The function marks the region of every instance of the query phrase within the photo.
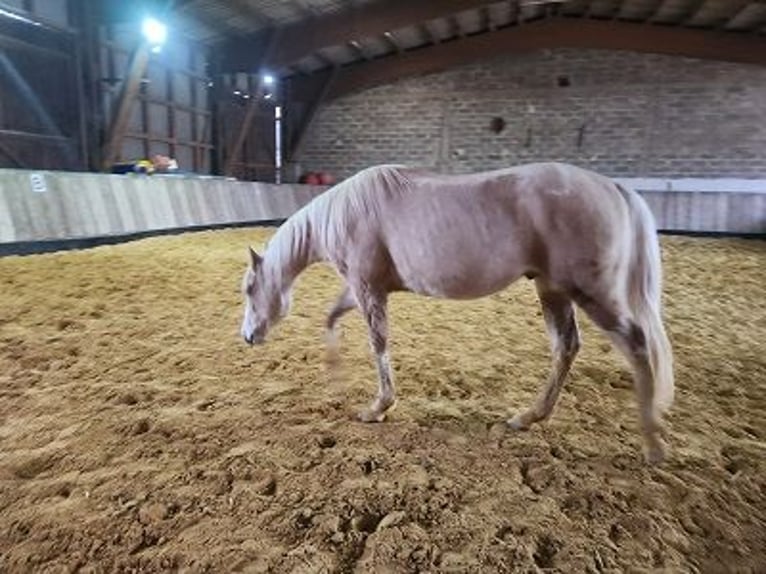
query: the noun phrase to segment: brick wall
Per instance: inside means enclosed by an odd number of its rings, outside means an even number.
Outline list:
[[[615,176],[766,177],[766,68],[666,56],[590,50],[556,50],[521,56],[509,56],[368,90],[331,103],[317,116],[307,136],[299,162],[301,170],[325,169],[342,178],[375,163],[402,163],[429,167],[444,172],[463,172],[492,169],[530,161],[553,160],[570,162]],[[495,115],[504,118],[507,127],[497,135],[490,130],[490,122]],[[569,87],[558,86],[561,76],[568,77]]]

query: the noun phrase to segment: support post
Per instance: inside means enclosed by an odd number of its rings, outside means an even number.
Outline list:
[[[104,171],[109,171],[113,163],[118,159],[120,147],[126,131],[140,87],[142,79],[147,69],[150,53],[150,45],[145,41],[141,41],[132,54],[127,76],[124,81],[118,97],[116,109],[106,135],[106,142],[104,148],[102,167]]]

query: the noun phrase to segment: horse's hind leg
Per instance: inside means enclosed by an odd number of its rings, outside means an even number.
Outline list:
[[[576,321],[572,301],[565,293],[552,289],[538,278],[535,282],[542,307],[546,328],[551,341],[552,359],[551,372],[545,385],[540,391],[532,407],[507,421],[511,427],[518,430],[527,429],[531,424],[546,419],[551,415],[572,363],[580,347],[579,332]]]
[[[646,458],[649,463],[658,463],[665,459],[665,444],[661,437],[662,425],[659,414],[654,407],[654,378],[649,359],[646,335],[641,327],[633,321],[629,312],[620,310],[609,304],[582,296],[575,299],[595,323],[605,331],[615,345],[627,358],[633,370],[635,389],[639,406],[641,427],[647,447]]]

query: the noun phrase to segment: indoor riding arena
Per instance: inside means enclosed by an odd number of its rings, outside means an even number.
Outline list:
[[[755,0],[543,0],[479,1],[189,0],[0,0],[0,572],[527,573],[757,573],[766,571],[766,4]],[[247,325],[258,294],[248,281],[287,244],[275,234],[352,188],[355,174],[382,164],[406,165],[449,178],[542,162],[560,162],[595,172],[644,199],[658,232],[661,261],[661,317],[672,349],[675,398],[661,423],[666,459],[648,460],[635,367],[578,305],[581,345],[550,417],[521,431],[508,421],[533,406],[552,372],[560,370],[533,272],[486,296],[460,299],[395,290],[388,300],[388,347],[383,355],[361,296],[339,323],[336,348],[326,335],[328,315],[350,275],[345,265],[318,261],[295,278],[291,309],[257,346]],[[426,218],[400,217],[399,226],[438,226],[431,243],[411,246],[431,268],[454,268],[460,249],[444,250],[474,210],[443,217],[438,202]],[[390,362],[397,399],[380,422],[362,422]],[[345,218],[349,251],[373,220]],[[598,226],[569,244],[574,253],[598,242]],[[540,186],[513,201],[520,214],[545,191]],[[503,264],[488,251],[483,271]],[[592,204],[574,217],[587,218],[601,207]],[[575,193],[564,179],[554,196]],[[453,193],[436,185],[420,193]]]

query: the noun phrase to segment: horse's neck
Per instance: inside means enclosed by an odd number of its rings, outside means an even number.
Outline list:
[[[278,232],[273,238],[272,243],[265,256],[265,263],[270,277],[275,287],[285,293],[289,290],[297,276],[308,266],[318,260],[315,247],[312,242],[312,236],[307,218],[303,218],[295,220],[289,220]]]

